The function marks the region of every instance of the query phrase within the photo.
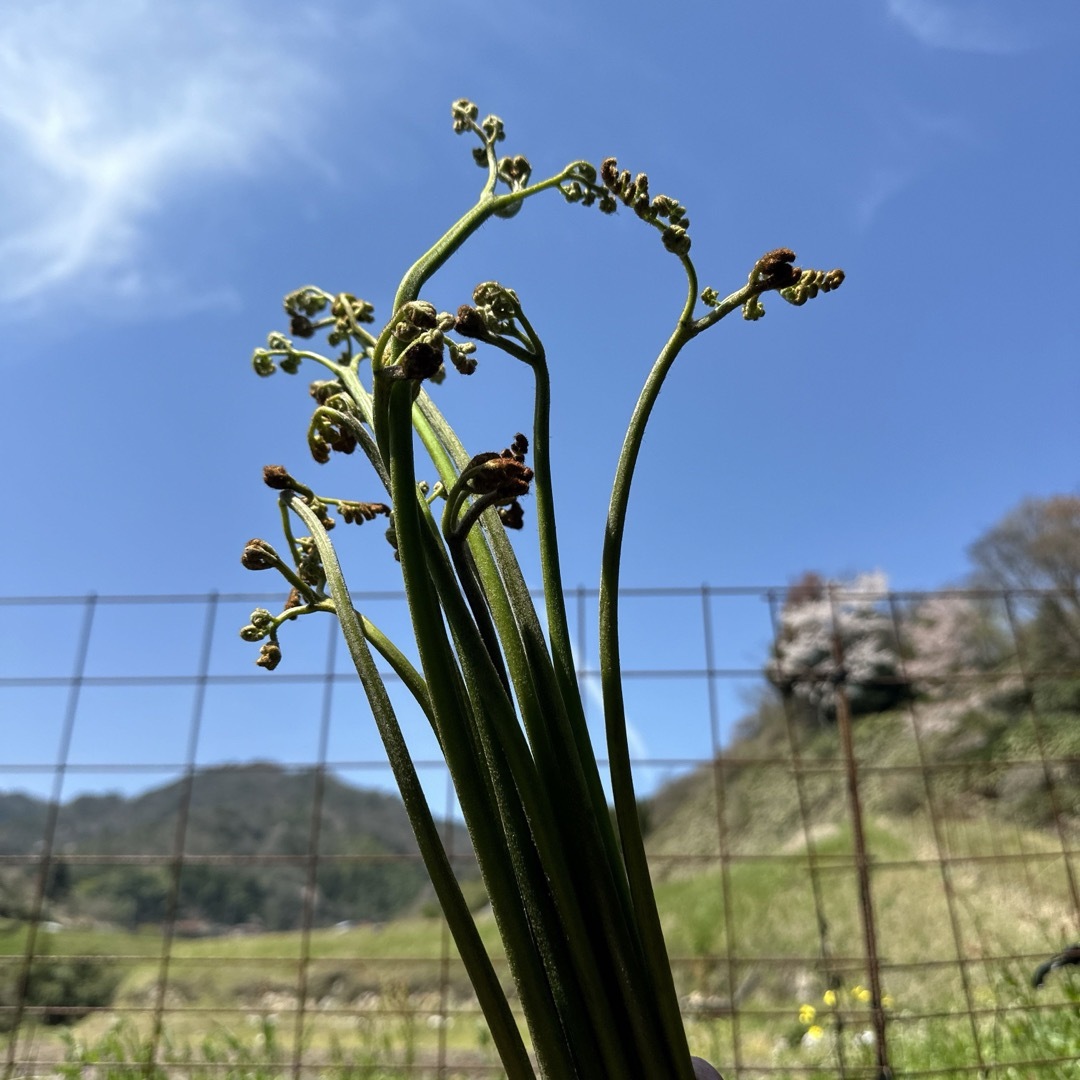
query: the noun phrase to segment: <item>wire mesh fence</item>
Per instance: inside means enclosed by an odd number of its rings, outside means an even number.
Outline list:
[[[892,593],[871,578],[842,587],[808,580],[789,588],[626,589],[622,599],[626,693],[647,844],[691,1045],[732,1076],[1071,1076],[1080,1046],[1080,924],[1080,668],[1074,595],[1031,591]],[[503,1074],[392,794],[392,780],[329,618],[325,637],[297,633],[278,672],[260,672],[235,632],[264,594],[15,598],[0,599],[0,706],[5,750],[0,762],[0,1028],[6,1075],[307,1075],[477,1077]],[[401,695],[401,719],[447,844],[493,950],[497,940],[438,748],[424,720]],[[579,679],[597,734],[602,728],[590,639],[597,594],[581,588],[570,596]],[[400,593],[364,593],[354,598],[392,637],[408,623]]]

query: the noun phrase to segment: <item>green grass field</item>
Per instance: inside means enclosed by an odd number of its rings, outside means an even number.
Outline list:
[[[1079,937],[1071,876],[1080,880],[1080,865],[1047,822],[1041,769],[1001,765],[972,734],[974,720],[953,731],[943,728],[925,748],[936,760],[963,764],[922,775],[903,715],[893,712],[856,724],[856,753],[865,768],[861,780],[890,1060],[898,1075],[974,1076],[1051,1078],[1080,1076],[1080,968],[1057,970],[1037,992],[1029,984],[1035,964]],[[728,1073],[828,1077],[857,1074],[874,1064],[863,931],[844,786],[827,767],[837,751],[832,732],[810,733],[802,749],[801,803],[790,764],[782,764],[776,729],[740,743],[742,760],[722,764],[728,795],[722,815],[714,770],[705,768],[672,786],[669,806],[656,805],[649,841],[664,926],[693,1049]],[[172,1076],[274,1077],[287,1075],[298,1060],[326,1075],[378,1078],[416,1076],[438,1060],[455,1063],[443,1076],[500,1076],[487,1032],[440,916],[428,914],[347,929],[174,940],[163,995],[161,931],[63,930],[39,936],[40,971],[73,957],[96,957],[118,981],[110,1005],[67,1024],[24,1024],[13,1057],[82,1080],[126,1073],[147,1060],[161,1018],[154,1059]],[[23,930],[0,927],[0,959],[8,986],[25,945]],[[1030,723],[1004,729],[1012,761],[1032,755]],[[1077,750],[1076,724],[1048,727],[1068,753]],[[480,915],[480,928],[493,957],[501,952],[493,919]],[[726,858],[721,858],[717,821],[727,826]],[[1058,798],[1073,799],[1062,780]],[[926,812],[931,796],[938,821]]]
[[[891,1060],[900,1075],[934,1069],[937,1075],[968,1075],[981,1062],[1006,1077],[1075,1077],[1080,1053],[1080,976],[1064,968],[1037,992],[1030,987],[1030,970],[1073,936],[1064,859],[1048,834],[981,821],[948,823],[950,906],[929,830],[916,818],[872,821],[868,835],[875,862],[873,884]],[[297,1054],[324,1073],[374,1077],[411,1076],[441,1055],[461,1068],[446,1075],[499,1075],[482,1019],[439,917],[417,917],[340,932],[284,933],[174,941],[162,1014],[165,1036],[157,1054],[171,1075],[227,1075],[232,1078],[284,1075]],[[797,836],[776,857],[693,864],[658,881],[658,896],[693,1049],[724,1067],[790,1069],[790,1075],[835,1076],[873,1063],[861,932],[849,836],[840,829],[815,838],[820,898],[827,922],[823,938],[803,846]],[[111,1009],[87,1015],[71,1026],[24,1027],[16,1057],[63,1064],[73,1079],[84,1065],[116,1060],[130,1067],[145,1059],[159,999],[162,941],[160,933],[65,930],[41,937],[51,957],[90,955],[114,966],[121,977]],[[0,934],[0,953],[17,958],[23,946],[22,932]],[[494,921],[480,918],[492,954],[500,953]],[[306,947],[306,1000],[298,1023],[301,958]],[[966,964],[958,964],[954,922]],[[92,1076],[114,1075],[98,1063]],[[833,960],[821,962],[822,943]]]

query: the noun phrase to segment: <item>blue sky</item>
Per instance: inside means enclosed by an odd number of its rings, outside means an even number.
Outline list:
[[[629,586],[782,584],[810,567],[835,577],[881,568],[896,589],[934,588],[963,578],[966,546],[1024,496],[1078,491],[1080,356],[1071,265],[1078,229],[1076,87],[1080,10],[1065,0],[1022,6],[997,0],[850,0],[827,5],[619,4],[253,2],[41,0],[5,17],[0,43],[0,314],[6,335],[0,371],[6,405],[0,440],[7,495],[0,545],[6,595],[244,591],[270,587],[238,565],[245,539],[276,534],[276,504],[258,480],[263,463],[282,462],[330,493],[379,497],[358,458],[315,467],[304,448],[310,371],[260,381],[250,372],[250,351],[281,324],[280,296],[305,282],[364,295],[384,318],[399,275],[474,199],[482,175],[450,127],[449,102],[464,95],[507,121],[506,152],[527,154],[538,178],[574,159],[614,157],[687,205],[701,282],[730,292],[764,250],[790,245],[803,265],[845,268],[845,287],[798,310],[774,299],[760,323],[728,319],[688,347],[662,396],[635,485],[623,581]],[[620,438],[645,372],[676,316],[684,289],[677,264],[628,211],[608,219],[555,197],[531,201],[515,220],[490,222],[426,294],[441,308],[457,308],[477,281],[495,278],[517,290],[553,361],[557,498],[568,583],[595,586],[604,513]],[[496,357],[485,355],[471,380],[450,377],[438,394],[471,450],[500,449],[529,419],[527,380]],[[27,723],[22,703],[0,719],[13,760],[52,761],[56,752],[52,723]],[[357,590],[396,587],[377,531],[356,533],[352,581]],[[153,632],[117,633],[103,672],[152,671],[162,649]],[[5,610],[3,673],[44,665],[35,637]],[[97,760],[121,759],[127,737],[107,722],[126,710],[137,729],[140,705],[100,705]],[[768,627],[733,613],[729,629],[744,664],[761,658]],[[646,618],[627,630],[628,647],[648,656],[657,624]],[[207,761],[243,757],[243,747],[207,736]],[[70,645],[55,645],[56,674],[70,671]],[[252,756],[297,753],[253,741]],[[680,618],[661,620],[667,648]]]

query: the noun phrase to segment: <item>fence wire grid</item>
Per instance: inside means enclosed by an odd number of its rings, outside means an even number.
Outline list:
[[[861,588],[654,588],[623,591],[625,686],[650,858],[691,1046],[728,1077],[1077,1076],[1080,1042],[1080,686],[1074,594],[1027,591],[890,592]],[[493,1077],[503,1075],[444,923],[415,876],[420,857],[407,841],[359,849],[341,829],[343,791],[391,791],[390,774],[330,619],[325,637],[300,626],[277,672],[263,673],[235,632],[269,594],[0,598],[0,1040],[6,1077],[136,1075],[210,1077]],[[402,697],[403,725],[463,881],[473,865],[449,780],[433,739]],[[289,823],[255,835],[240,812],[214,804],[221,777],[247,780],[288,808]],[[579,678],[591,725],[601,725],[591,636],[598,594],[580,588],[569,593]],[[408,628],[403,593],[357,594],[355,602],[389,631]],[[402,917],[381,917],[387,888],[415,889]],[[202,907],[234,889],[230,917],[208,918]],[[358,917],[341,908],[341,882],[357,882]],[[283,882],[270,912],[266,881]]]

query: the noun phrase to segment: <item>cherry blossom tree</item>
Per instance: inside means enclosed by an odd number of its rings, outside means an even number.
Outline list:
[[[890,616],[886,606],[888,586],[886,574],[876,570],[847,581],[827,581],[812,573],[806,574],[788,591],[772,656],[765,673],[774,685],[824,718],[835,713],[837,688],[843,684],[854,714],[882,711],[901,701],[908,694]]]

